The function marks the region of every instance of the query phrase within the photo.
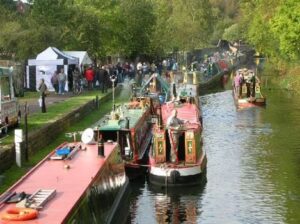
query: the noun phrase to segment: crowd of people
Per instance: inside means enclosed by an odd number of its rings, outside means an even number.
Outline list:
[[[225,51],[221,52],[216,52],[210,56],[206,55],[200,60],[193,60],[193,61],[188,68],[188,70],[193,71],[199,71],[204,74],[204,75],[209,77],[213,75],[218,71],[214,66],[214,64],[218,63],[222,70],[223,69],[224,71],[223,65],[219,62],[225,61],[233,63],[233,59],[236,57],[232,52],[228,51]]]
[[[165,71],[176,71],[178,68],[178,63],[173,59],[166,59],[162,61],[157,63],[153,62],[152,63],[146,62],[136,62],[138,63],[129,62],[101,65],[96,66],[92,65],[87,66],[81,70],[79,67],[71,67],[71,65],[66,73],[62,67],[59,71],[55,71],[51,79],[51,83],[56,93],[60,95],[65,95],[66,83],[68,86],[68,91],[77,94],[81,93],[85,89],[90,90],[94,89],[98,89],[105,93],[112,85],[112,76],[116,80],[115,84],[124,82],[125,78],[129,80],[134,79],[138,85],[141,85],[143,79],[145,75],[150,74],[157,73],[161,75]]]
[[[246,68],[242,69],[240,69],[237,71],[233,81],[233,86],[238,97],[238,98],[251,97],[255,97],[255,89],[256,87],[260,82],[259,78],[255,75],[254,71]]]

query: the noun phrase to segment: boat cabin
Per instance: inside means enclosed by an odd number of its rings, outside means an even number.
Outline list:
[[[19,106],[17,100],[14,93],[12,76],[12,72],[10,68],[4,67],[0,67],[0,133],[6,133],[9,126],[17,125],[19,121],[20,113]]]
[[[199,111],[198,106],[190,102],[180,102],[179,104],[175,103],[163,105],[161,109],[161,116],[162,124],[158,124],[153,130],[152,158],[154,158],[156,164],[159,163],[172,163],[179,164],[177,163],[190,164],[196,164],[199,159],[202,150],[201,135],[202,128],[199,119]],[[179,122],[173,126],[168,124],[174,110],[176,110],[178,114],[176,118],[174,118],[179,120]]]
[[[151,121],[152,107],[152,102],[151,98],[143,97],[137,97],[132,99],[129,103],[124,104],[111,111],[111,113],[106,115],[105,117],[95,124],[94,129],[96,133],[97,138],[103,138],[104,141],[113,141],[119,143],[122,157],[126,160],[132,160],[136,161],[141,160],[145,153],[151,140],[151,129],[152,125]]]

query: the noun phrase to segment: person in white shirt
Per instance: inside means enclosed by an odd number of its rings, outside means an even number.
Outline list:
[[[182,133],[180,130],[182,124],[183,126],[184,122],[184,121],[178,118],[177,117],[177,111],[175,108],[172,112],[171,116],[167,119],[166,127],[167,127],[171,145],[170,160],[173,163],[178,161],[178,146],[179,138]]]

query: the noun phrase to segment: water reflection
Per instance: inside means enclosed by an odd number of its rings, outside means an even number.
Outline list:
[[[208,158],[207,178],[208,180],[204,190],[198,191],[194,189],[174,192],[167,192],[163,190],[155,190],[145,181],[140,184],[135,183],[131,202],[130,215],[127,223],[227,223],[300,223],[300,140],[299,136],[300,130],[300,97],[272,90],[266,90],[268,101],[266,108],[256,107],[237,111],[230,91],[211,94],[201,97],[204,129],[203,135],[204,141],[204,148],[207,152]]]
[[[200,206],[201,196],[203,192],[204,186],[199,186],[186,188],[182,187],[179,189],[169,189],[158,187],[151,185],[147,180],[143,183],[131,183],[132,190],[133,194],[130,209],[131,214],[126,223],[176,223],[197,223],[197,219],[201,214],[201,210]]]

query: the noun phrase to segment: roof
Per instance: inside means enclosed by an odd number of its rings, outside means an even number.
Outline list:
[[[112,157],[109,155],[114,155],[114,150],[116,150],[116,143],[105,143],[105,158],[97,157],[97,145],[88,145],[82,144],[83,149],[86,146],[87,150],[79,150],[75,156],[70,160],[51,160],[47,159],[53,154],[48,155],[42,162],[37,165],[27,174],[22,178],[13,186],[8,190],[12,192],[23,192],[31,194],[35,192],[39,189],[55,189],[56,193],[55,197],[46,203],[45,207],[40,211],[37,219],[26,221],[27,224],[54,223],[63,223],[65,219],[85,194],[87,189],[89,188],[94,179],[101,172],[106,163],[110,163]],[[16,205],[4,204],[0,209],[0,214],[7,210],[7,208],[13,207]],[[0,218],[0,223],[10,224],[13,223],[22,223],[24,222],[6,221],[2,221]],[[71,167],[69,169],[64,168],[67,163]],[[63,148],[63,144],[58,148]]]
[[[91,59],[86,51],[64,51],[64,53],[73,57],[79,58],[79,63],[80,65],[91,64],[93,63]]]
[[[109,118],[111,116],[109,115],[108,115],[102,119],[95,124],[94,126],[95,128],[99,128],[100,131],[115,131],[120,130],[125,128],[125,124],[126,120],[124,119],[113,120]],[[127,109],[123,110],[123,117],[125,117],[129,119],[129,129],[136,127],[136,126],[145,113],[145,110],[136,108],[137,109]]]
[[[184,121],[188,121],[189,123],[185,125],[186,128],[191,129],[196,129],[200,127],[201,127],[200,120],[199,122],[200,115],[200,111],[197,106],[196,104],[184,103],[182,103],[178,104],[173,102],[171,103],[167,103],[163,105],[162,106],[162,116],[163,124],[167,124],[167,120],[171,115],[173,110],[176,109],[177,111],[177,118],[178,118]]]
[[[63,60],[68,62],[68,64],[77,64],[79,63],[79,59],[75,57],[69,55],[65,53],[54,47],[49,47],[42,52],[37,55],[36,60],[47,61],[52,60],[63,59]]]
[[[143,84],[143,85],[140,91],[141,94],[144,90],[150,83],[154,78],[159,81],[161,85],[163,90],[165,91],[163,92],[169,93],[170,87],[169,83],[168,83],[163,79],[162,78],[159,74],[155,73]]]

